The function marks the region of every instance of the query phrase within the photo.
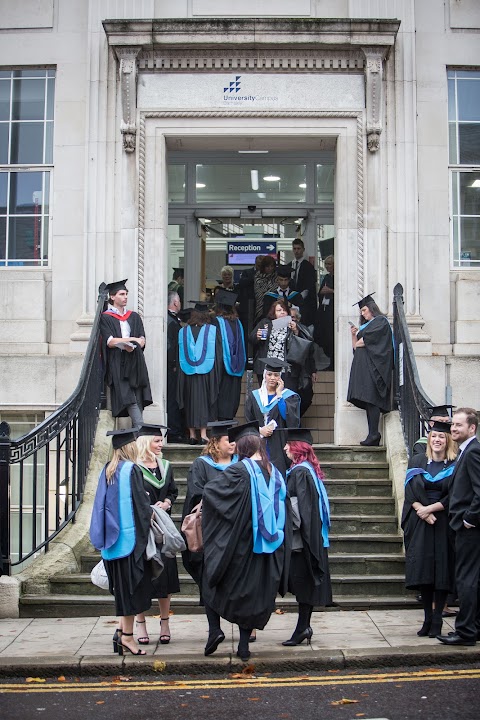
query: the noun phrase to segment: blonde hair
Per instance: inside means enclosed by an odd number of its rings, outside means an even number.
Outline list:
[[[152,452],[151,447],[151,442],[152,436],[144,435],[137,438],[136,442],[138,450],[138,461],[142,463],[145,462],[152,463],[156,462],[157,457],[162,457],[161,453],[157,456]]]
[[[216,437],[211,437],[208,442],[203,449],[201,454],[210,456],[214,462],[218,462],[221,456],[219,446],[219,442],[220,438]],[[225,435],[229,435],[226,432]]]
[[[106,470],[107,483],[111,483],[120,462],[125,461],[137,462],[138,452],[136,442],[133,441],[115,450],[114,448],[112,458],[108,464]]]
[[[446,441],[445,456],[446,460],[451,461],[455,460],[458,454],[458,447],[456,442],[451,437],[450,433],[440,433],[446,437]],[[432,460],[433,458],[432,450],[430,444],[431,430],[427,437],[426,455],[429,460]]]

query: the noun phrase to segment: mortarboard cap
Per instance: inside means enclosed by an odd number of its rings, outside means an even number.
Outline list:
[[[279,265],[276,272],[277,272],[277,276],[290,278],[291,274],[291,266]]]
[[[287,434],[287,442],[292,441],[301,442],[305,442],[311,445],[313,444],[313,440],[310,428],[285,428],[284,432],[288,433]]]
[[[105,434],[108,436],[112,436],[112,444],[114,449],[118,449],[130,443],[134,442],[137,438],[139,434],[139,429],[137,427],[133,428],[111,431],[109,431]]]
[[[174,267],[173,270],[173,277],[184,277],[184,268],[176,267]]]
[[[210,431],[210,437],[222,437],[228,435],[230,429],[237,426],[238,422],[235,420],[227,420],[223,421],[208,422],[207,427]]]
[[[429,428],[429,432],[434,431],[446,433],[450,433],[451,431],[451,423],[447,422],[443,422],[436,420],[433,423],[432,427]]]
[[[192,308],[185,308],[180,310],[177,314],[178,319],[182,322],[185,323],[189,320],[190,316],[191,316]]]
[[[108,291],[110,296],[111,296],[117,293],[118,291],[123,290],[127,290],[126,285],[128,279],[124,279],[124,280],[113,282],[106,285],[106,287]]]
[[[451,417],[452,413],[453,407],[452,405],[445,404],[445,405],[433,407],[430,412],[430,418],[435,417],[447,417],[447,416]]]
[[[189,303],[194,303],[194,307],[193,309],[199,312],[208,312],[211,303],[208,302],[204,300],[190,300]]]
[[[165,434],[161,431],[168,431],[168,427],[163,425],[155,424],[143,424],[139,429],[139,433],[137,433],[141,436],[163,436]]]
[[[265,365],[265,369],[272,372],[277,372],[288,371],[289,365],[287,362],[275,357],[267,357],[265,358],[259,358],[260,362],[261,362]]]
[[[238,294],[232,291],[219,288],[215,293],[215,303],[223,305],[230,307],[234,306],[237,300]]]
[[[241,438],[251,435],[255,436],[260,437],[259,428],[259,421],[252,421],[241,425],[239,425],[230,429],[228,432],[228,437],[230,442],[237,442]]]
[[[357,304],[361,310],[365,305],[366,305],[371,302],[375,302],[372,296],[376,293],[374,292],[367,295],[363,298],[353,304],[353,308]]]

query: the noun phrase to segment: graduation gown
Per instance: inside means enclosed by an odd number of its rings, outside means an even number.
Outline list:
[[[393,356],[392,331],[387,318],[383,316],[378,316],[360,327],[357,334],[357,339],[363,338],[365,346],[355,349],[351,368],[347,399],[351,403],[359,408],[366,409],[367,404],[374,405],[385,413],[390,411],[390,392],[394,357]]]
[[[165,598],[170,594],[180,592],[177,562],[176,558],[171,558],[162,554],[162,558],[164,565],[163,572],[156,578],[152,580],[152,597],[159,598]],[[167,470],[165,474],[165,482],[162,488],[157,488],[150,483],[143,476],[143,484],[151,505],[155,505],[158,502],[162,502],[169,499],[173,507],[178,495],[178,489],[175,482],[171,464],[168,463]],[[157,458],[157,468],[153,469],[149,468],[154,475],[160,480],[163,476],[161,462]],[[171,516],[171,508],[166,512]]]
[[[202,500],[204,487],[207,483],[223,471],[208,464],[201,456],[194,460],[188,472],[187,479],[187,490],[182,515],[182,521],[193,509]],[[187,548],[182,554],[183,564],[186,570],[197,584],[202,595],[203,552],[192,552]],[[199,601],[203,604],[202,596]]]
[[[136,541],[135,546],[130,555],[122,558],[104,561],[109,583],[109,592],[114,595],[117,616],[134,615],[148,610],[151,605],[151,563],[145,559],[145,552],[150,526],[150,521],[152,513],[149,499],[143,487],[143,476],[139,466],[133,465],[130,476],[131,494]],[[91,532],[96,529],[99,522],[105,523],[100,530],[104,532],[107,539],[110,533],[115,533],[119,523],[120,516],[115,513],[115,508],[109,501],[109,495],[115,493],[115,485],[121,465],[118,467],[112,483],[107,483],[101,509],[96,497],[92,518]],[[112,512],[103,512],[103,508],[108,509]],[[104,482],[102,474],[99,482]]]
[[[332,604],[332,592],[328,556],[328,550],[324,545],[322,535],[322,522],[319,509],[319,496],[311,475],[307,468],[300,466],[295,466],[288,472],[287,485],[289,496],[298,498],[298,508],[301,520],[300,532],[304,547],[298,551],[293,551],[291,555],[288,587],[289,591],[296,596],[297,602],[304,603],[314,606],[327,606]]]
[[[448,591],[453,587],[454,567],[452,547],[449,537],[448,508],[448,477],[433,483],[426,480],[423,475],[417,475],[406,484],[401,526],[404,532],[406,587],[410,589],[417,589],[422,585],[433,585],[435,589]],[[434,514],[438,520],[432,525],[419,518],[412,506],[415,501],[425,506],[440,501],[445,509]],[[429,468],[426,455],[415,455],[409,463],[409,467]],[[447,466],[454,464],[453,460]]]
[[[231,343],[225,348],[225,340],[221,333],[218,318],[216,322],[217,326],[217,331],[220,336],[222,345],[222,361],[217,406],[217,420],[227,420],[235,418],[237,413],[240,401],[241,387],[242,377],[246,362],[246,358],[243,327],[239,319],[222,318],[231,330]],[[242,375],[232,375],[227,371],[227,367],[232,367],[236,369],[237,365],[242,368]]]
[[[220,334],[216,327],[215,350],[215,359],[212,370],[208,373],[187,375],[178,364],[178,376],[177,399],[179,408],[185,410],[185,421],[188,428],[199,428],[206,427],[208,422],[217,420],[217,402],[220,384],[222,361],[222,351]],[[194,339],[197,340],[202,326],[192,325],[191,328]]]
[[[111,408],[113,417],[128,417],[127,407],[132,404],[137,403],[136,390],[141,390],[141,410],[153,402],[149,380],[143,349],[138,346],[132,353],[116,348],[108,348],[107,343],[108,337],[122,338],[120,320],[103,312],[100,322],[100,331],[102,338],[102,353],[105,381],[111,390]],[[138,337],[145,336],[143,323],[139,315],[132,311],[127,318],[131,331],[131,337]]]
[[[227,620],[244,628],[264,629],[275,607],[275,599],[277,592],[283,596],[287,590],[288,578],[288,566],[291,543],[291,519],[289,502],[286,498],[285,541],[272,553],[253,554],[252,508],[250,475],[244,464],[239,461],[208,482],[204,487],[202,521],[204,548],[203,597],[206,604]]]
[[[247,395],[245,402],[245,417],[246,423],[257,419],[261,428],[272,419],[277,422],[277,427],[270,438],[266,438],[266,443],[268,455],[270,460],[285,478],[287,466],[287,460],[283,450],[286,440],[286,434],[281,429],[288,427],[293,428],[300,427],[300,398],[296,393],[285,399],[286,411],[285,419],[282,417],[280,408],[278,403],[268,412],[267,421],[262,410],[259,406],[254,394],[250,392]]]

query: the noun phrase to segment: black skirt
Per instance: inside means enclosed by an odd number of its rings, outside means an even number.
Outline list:
[[[164,569],[160,576],[152,581],[152,597],[159,598],[167,598],[170,594],[180,592],[180,588],[176,558],[170,558],[162,555],[162,559],[164,563]]]

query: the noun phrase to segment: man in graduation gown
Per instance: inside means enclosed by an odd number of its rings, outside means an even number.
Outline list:
[[[273,467],[270,472],[264,467],[266,458],[262,460],[257,452],[252,452],[252,456],[232,465],[205,485],[203,493],[203,514],[202,521],[204,545],[203,595],[206,606],[223,618],[239,625],[242,639],[242,631],[265,627],[274,609],[277,591],[284,596],[287,586],[288,565],[291,540],[291,523],[289,502],[286,496],[285,481]],[[260,440],[257,422],[232,428],[229,432],[229,440],[237,442],[250,433]],[[208,639],[217,645],[223,640],[221,634]],[[249,655],[248,650],[242,655],[240,644],[238,655],[244,659]],[[205,654],[210,654],[208,642]]]
[[[260,428],[260,434],[266,438],[267,450],[270,460],[285,478],[287,466],[287,460],[283,449],[285,444],[285,435],[282,428],[300,426],[300,398],[298,394],[285,388],[281,375],[287,366],[285,362],[276,358],[262,358],[265,365],[262,386],[258,389],[248,394],[245,401],[245,418],[247,422],[258,420]]]
[[[294,260],[288,265],[291,269],[291,276],[294,283],[295,290],[301,293],[304,303],[302,310],[303,323],[308,327],[314,323],[317,306],[316,273],[315,268],[304,255],[305,251],[305,247],[302,238],[296,238],[292,243],[292,249],[294,256]]]
[[[278,284],[276,289],[266,293],[264,298],[263,317],[267,317],[272,305],[275,300],[282,299],[289,305],[294,305],[300,309],[303,304],[302,294],[293,288],[294,283],[291,279],[291,270],[290,266],[284,266],[280,265],[277,269],[277,282]]]
[[[102,339],[102,354],[104,366],[105,380],[110,389],[111,409],[113,417],[131,417],[133,427],[141,426],[143,419],[143,409],[153,403],[147,369],[144,357],[145,333],[142,320],[136,312],[126,310],[128,298],[127,279],[107,285],[109,300],[109,308],[101,315],[100,328]]]

